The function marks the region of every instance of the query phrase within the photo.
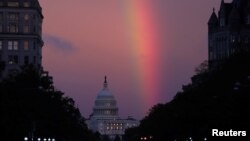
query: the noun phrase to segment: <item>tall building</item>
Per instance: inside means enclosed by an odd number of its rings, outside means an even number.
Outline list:
[[[27,64],[32,64],[36,67],[40,68],[41,66],[42,53],[41,52],[43,46],[42,33],[42,22],[43,20],[42,9],[38,1],[39,0],[0,0],[0,70],[0,78],[10,73],[14,73],[20,69],[20,66]]]
[[[217,16],[214,9],[213,12],[209,20],[208,25],[208,49],[209,53],[208,55],[209,67],[217,66],[217,64],[229,57],[231,55],[238,51],[243,50],[250,50],[250,0],[234,0],[230,3],[225,3],[224,0],[221,0],[221,5]]]
[[[107,78],[105,77],[103,89],[99,92],[96,98],[95,103],[93,108],[93,112],[90,117],[86,122],[88,126],[88,128],[95,132],[99,132],[102,135],[107,135],[112,139],[113,139],[118,135],[122,140],[122,135],[126,134],[125,133],[125,130],[129,128],[139,126],[139,121],[136,120],[130,117],[126,119],[122,119],[119,117],[117,103],[114,97],[110,91],[109,92]]]

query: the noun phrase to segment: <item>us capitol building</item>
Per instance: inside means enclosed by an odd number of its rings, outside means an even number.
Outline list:
[[[96,98],[95,103],[93,108],[93,112],[87,120],[86,122],[88,126],[88,128],[95,132],[99,132],[101,136],[106,135],[108,135],[112,140],[118,135],[122,140],[122,135],[126,134],[125,133],[125,130],[129,128],[139,126],[139,121],[136,120],[130,117],[126,119],[122,119],[119,117],[117,103],[114,96],[112,94],[109,90],[108,88],[107,77],[105,76],[104,84],[103,88],[98,94]]]

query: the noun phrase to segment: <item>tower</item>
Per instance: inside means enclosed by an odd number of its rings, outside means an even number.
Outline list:
[[[39,0],[0,0],[0,78],[5,76],[10,73],[13,73],[19,70],[21,66],[31,64],[38,68],[42,67],[41,66],[42,53],[41,52],[43,46],[42,33],[42,22],[43,20],[42,9],[38,1]]]
[[[209,68],[212,68],[218,65],[224,60],[226,59],[233,54],[238,51],[245,50],[249,51],[250,49],[250,1],[248,0],[234,0],[230,3],[225,3],[224,0],[221,0],[221,3],[219,11],[217,16],[214,9],[208,23],[208,54]]]

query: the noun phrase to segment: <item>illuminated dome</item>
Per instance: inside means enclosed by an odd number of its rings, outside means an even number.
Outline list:
[[[93,110],[93,115],[91,116],[95,117],[116,118],[118,118],[118,109],[116,103],[116,101],[114,97],[111,92],[110,92],[108,88],[107,77],[105,76],[104,84],[103,89],[99,92],[97,97],[95,101],[95,104]]]
[[[112,139],[110,140],[114,140],[117,135],[121,138],[125,134],[125,130],[132,127],[136,127],[139,125],[139,121],[130,118],[126,119],[123,119],[119,117],[118,112],[117,102],[116,102],[115,98],[109,90],[108,87],[107,77],[105,75],[105,78],[102,90],[99,92],[95,100],[95,103],[93,108],[93,112],[90,116],[86,121],[88,128],[92,130],[94,132],[99,132],[101,136],[102,135],[107,135]]]

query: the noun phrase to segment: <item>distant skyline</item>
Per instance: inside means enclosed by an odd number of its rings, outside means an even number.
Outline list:
[[[206,1],[196,0],[182,1],[184,0],[110,0],[106,1],[100,0],[76,0],[72,1],[64,0],[39,0],[43,10],[44,19],[43,24],[43,38],[45,42],[43,50],[43,66],[53,77],[56,88],[64,92],[66,96],[72,97],[75,101],[84,117],[88,117],[91,113],[97,93],[102,89],[105,74],[107,75],[110,88],[118,103],[120,117],[133,116],[138,119],[144,117],[150,108],[157,103],[165,103],[171,100],[176,93],[181,90],[182,86],[190,83],[190,78],[194,73],[194,69],[207,58],[207,23],[212,12],[213,6],[218,11],[221,0],[210,0]]]

